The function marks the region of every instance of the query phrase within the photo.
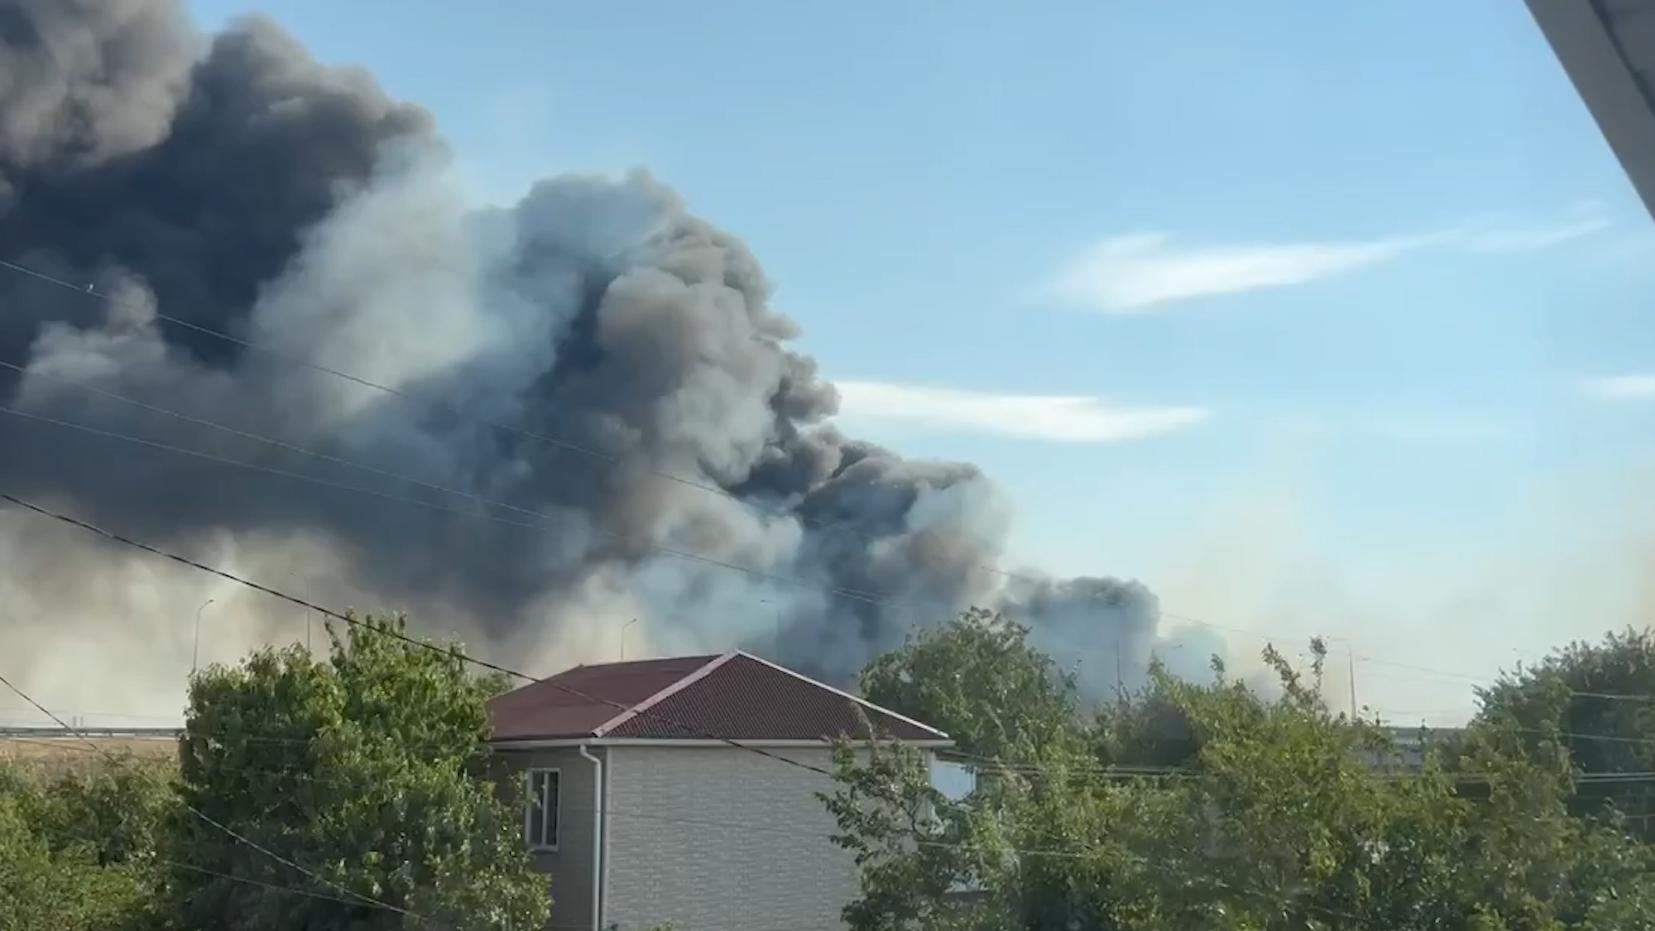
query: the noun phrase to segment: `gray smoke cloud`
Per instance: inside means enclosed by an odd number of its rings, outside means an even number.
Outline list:
[[[174,0],[0,0],[0,257],[113,295],[108,301],[0,271],[0,359],[26,371],[0,370],[0,401],[16,409],[308,477],[312,483],[0,414],[0,487],[64,503],[89,519],[197,553],[229,546],[239,564],[305,578],[306,589],[414,611],[422,625],[451,628],[503,651],[550,651],[545,667],[609,654],[616,623],[642,616],[656,650],[721,649],[740,644],[841,682],[916,626],[938,623],[972,603],[999,607],[1033,627],[1036,639],[1100,693],[1114,686],[1117,650],[1137,677],[1156,642],[1157,602],[1143,585],[1109,579],[1014,579],[995,571],[1008,524],[1004,501],[973,465],[912,460],[834,430],[837,395],[811,359],[787,348],[798,328],[771,306],[763,270],[739,239],[690,214],[678,196],[648,175],[545,179],[507,210],[468,206],[428,114],[387,97],[364,72],[322,67],[268,19],[250,18],[209,39],[196,34]],[[0,620],[0,637],[38,652],[52,635],[85,636],[75,619],[111,611],[110,590],[143,585],[109,553],[107,578],[69,583],[53,574],[99,575],[76,542],[7,514],[0,535],[33,534],[27,576],[0,572],[0,593],[53,593],[53,620]],[[170,418],[86,390],[87,385],[418,479],[400,482]],[[157,318],[158,313],[228,332],[275,353],[254,351]],[[294,362],[298,358],[358,375],[418,399],[391,396]],[[398,502],[330,486],[338,484],[404,498]]]

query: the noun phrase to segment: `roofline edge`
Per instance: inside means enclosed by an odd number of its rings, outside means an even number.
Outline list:
[[[800,739],[794,738],[748,739],[674,738],[576,737],[572,738],[530,738],[493,740],[488,745],[491,749],[503,751],[568,748],[583,746],[709,748],[725,749],[774,748],[825,749],[834,745],[834,741],[827,739]],[[955,746],[952,739],[897,740],[907,746],[929,749],[946,749]],[[866,739],[851,739],[852,744],[864,743]]]
[[[834,687],[779,664],[741,650],[737,650],[733,653],[749,658],[801,680],[849,699],[864,707],[872,709],[933,734],[939,739],[952,743],[952,739],[942,730],[901,714],[848,692]]]
[[[654,706],[672,695],[701,680],[734,657],[740,651],[731,651],[716,656],[703,664],[692,672],[683,676],[639,702],[635,703],[593,729],[593,736],[601,737],[611,730],[647,712]]]

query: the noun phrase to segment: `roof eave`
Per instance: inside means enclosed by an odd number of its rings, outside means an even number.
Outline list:
[[[826,739],[771,738],[763,739],[665,738],[646,738],[583,736],[577,737],[534,738],[514,738],[490,741],[489,748],[500,751],[568,748],[581,746],[744,749],[749,748],[806,748],[819,749],[833,746],[835,741]],[[952,739],[925,739],[899,740],[903,745],[924,749],[946,749],[954,746]]]

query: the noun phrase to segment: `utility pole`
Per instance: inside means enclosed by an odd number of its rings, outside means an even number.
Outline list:
[[[1119,631],[1117,627],[1115,639],[1115,661],[1117,685],[1117,695],[1124,698],[1124,683],[1122,671],[1121,640]]]
[[[1348,674],[1350,697],[1350,715],[1353,722],[1357,719],[1357,703],[1354,655],[1354,651],[1351,644],[1347,641]]]
[[[1322,640],[1343,643],[1346,649],[1350,708],[1349,712],[1352,722],[1356,720],[1358,710],[1355,669],[1354,642],[1347,637],[1323,636]]]

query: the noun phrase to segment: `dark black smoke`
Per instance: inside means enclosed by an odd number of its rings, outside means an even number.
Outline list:
[[[657,649],[723,648],[742,642],[841,681],[915,625],[936,623],[971,603],[999,605],[1034,627],[1040,643],[1087,672],[1120,649],[1137,670],[1155,642],[1156,601],[1142,586],[1103,579],[1013,581],[994,571],[1006,526],[1001,501],[972,465],[913,461],[834,431],[837,396],[810,359],[786,348],[797,327],[770,307],[763,270],[739,240],[688,213],[678,196],[648,176],[543,180],[510,210],[473,210],[456,191],[444,146],[423,109],[389,100],[365,73],[320,66],[274,24],[254,17],[204,41],[172,0],[0,0],[0,257],[114,294],[111,302],[0,271],[0,360],[27,366],[26,376],[0,369],[0,401],[12,407],[429,503],[427,510],[0,415],[0,481],[8,490],[70,502],[77,513],[181,547],[229,537],[248,549],[295,536],[321,542],[339,579],[424,616],[432,604],[493,644],[565,646],[610,633],[580,620],[645,614]],[[86,392],[76,381],[462,490],[462,496],[359,472],[154,415]],[[311,359],[440,403],[411,403],[292,363]],[[155,318],[157,312],[225,331],[291,357],[258,353]],[[748,573],[664,554],[663,547],[750,569]],[[546,514],[544,521],[479,499]]]

